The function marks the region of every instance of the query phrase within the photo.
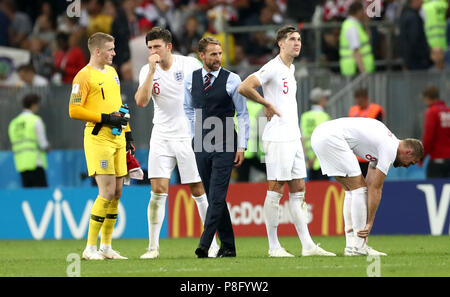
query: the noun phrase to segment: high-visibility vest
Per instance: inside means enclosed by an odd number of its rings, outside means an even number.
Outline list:
[[[384,116],[384,111],[382,107],[379,105],[374,103],[370,103],[368,107],[365,109],[361,109],[359,105],[355,105],[350,108],[349,113],[349,117],[361,117],[372,118],[376,119],[377,115],[381,112]]]
[[[313,159],[315,156],[314,152],[312,148],[310,139],[313,132],[316,127],[320,124],[331,119],[327,113],[323,111],[318,111],[313,110],[305,112],[301,115],[301,120],[300,122],[302,133],[304,140],[305,154],[308,159]],[[317,158],[316,158],[313,164],[313,168],[312,169],[316,170],[320,169],[320,164]]]
[[[9,137],[12,145],[12,150],[14,154],[14,160],[16,169],[18,172],[22,172],[30,170],[35,170],[37,167],[37,161],[39,156],[43,168],[46,169],[47,165],[46,153],[39,148],[35,126],[36,122],[39,118],[38,116],[31,113],[25,113],[16,117],[10,122],[8,130]]]
[[[362,61],[366,72],[369,73],[373,72],[375,69],[375,60],[373,54],[372,49],[368,35],[361,24],[351,19],[346,19],[342,25],[340,36],[340,48],[339,52],[340,56],[340,64],[341,74],[346,76],[350,76],[356,74],[357,68],[356,60],[355,60],[353,52],[350,48],[349,43],[346,37],[346,33],[348,29],[352,27],[356,27],[358,31],[359,35],[360,45],[359,51],[362,57]]]
[[[261,159],[264,154],[262,144],[260,140],[259,133],[259,116],[264,108],[264,106],[260,104],[250,100],[246,100],[246,103],[249,115],[249,138],[247,144],[247,148],[244,154],[244,158],[247,159],[253,158],[256,156]],[[234,117],[235,124],[237,127],[237,116]]]
[[[446,12],[448,8],[448,4],[447,0],[424,0],[422,5],[425,15],[425,21],[424,26],[426,37],[430,48],[441,47],[445,52],[447,47],[446,30],[447,23],[446,20]]]

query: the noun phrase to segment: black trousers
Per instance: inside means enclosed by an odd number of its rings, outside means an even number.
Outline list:
[[[441,160],[430,160],[427,166],[426,170],[426,174],[427,178],[449,178],[450,176],[450,159],[443,159]]]
[[[309,168],[309,172],[308,176],[309,180],[328,180],[331,178],[326,175],[323,175],[321,169],[319,168],[318,170],[310,169]]]
[[[369,165],[369,162],[359,162],[360,167],[362,174],[363,177],[365,178],[367,174]]]
[[[203,232],[200,239],[200,245],[209,248],[213,239],[215,233],[217,232],[221,243],[221,248],[235,250],[235,239],[230,216],[226,202],[226,198],[235,156],[235,152],[214,152],[210,153],[204,152],[197,152],[195,153],[198,170],[203,183],[209,204],[206,215]]]
[[[45,170],[41,167],[37,167],[35,170],[25,171],[20,173],[21,175],[22,183],[23,187],[27,188],[32,187],[48,187],[47,182]]]

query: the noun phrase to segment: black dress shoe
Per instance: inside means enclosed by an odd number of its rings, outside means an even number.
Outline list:
[[[207,258],[208,256],[208,248],[204,247],[206,246],[199,245],[197,249],[195,250],[195,254],[196,254],[198,258]]]
[[[218,259],[219,258],[226,257],[236,257],[236,251],[233,249],[224,248],[220,248],[217,254]]]

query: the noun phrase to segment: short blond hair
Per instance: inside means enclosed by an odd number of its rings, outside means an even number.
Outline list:
[[[91,53],[97,48],[102,49],[105,43],[108,42],[113,42],[115,41],[114,37],[108,34],[101,32],[97,32],[90,36],[88,40],[88,48]]]
[[[424,157],[424,148],[422,143],[420,140],[412,138],[407,138],[403,140],[406,146],[412,149],[414,153],[414,156],[420,160],[422,160]]]

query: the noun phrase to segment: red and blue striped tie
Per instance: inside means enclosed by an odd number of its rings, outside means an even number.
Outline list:
[[[207,91],[211,88],[211,81],[212,75],[211,73],[207,73],[204,77],[205,80],[204,85],[204,90]]]

